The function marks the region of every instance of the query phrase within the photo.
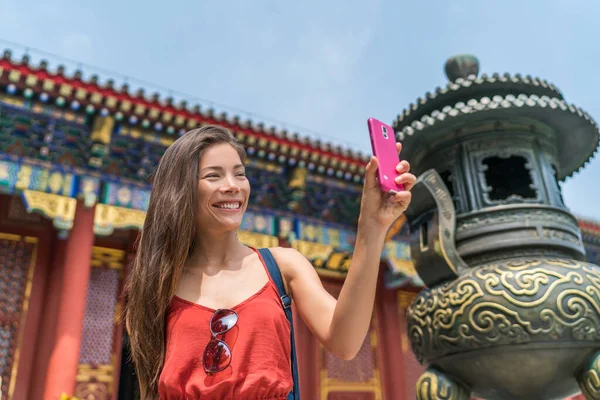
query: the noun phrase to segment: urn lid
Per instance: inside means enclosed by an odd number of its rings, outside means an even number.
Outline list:
[[[403,143],[403,154],[410,159],[411,152],[437,142],[443,137],[449,137],[457,128],[479,120],[513,121],[522,120],[532,121],[554,132],[558,154],[558,179],[563,180],[578,170],[592,158],[600,142],[598,128],[594,120],[583,110],[566,102],[562,93],[557,87],[543,79],[517,74],[507,74],[479,75],[480,62],[473,54],[460,54],[451,57],[444,63],[444,70],[450,82],[444,87],[439,87],[409,105],[392,123],[398,139]]]

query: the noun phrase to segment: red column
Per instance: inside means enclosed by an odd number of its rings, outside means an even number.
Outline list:
[[[384,394],[384,398],[389,399],[405,399],[406,387],[405,371],[403,367],[404,355],[402,348],[402,340],[401,325],[397,301],[397,290],[391,290],[384,287],[384,275],[383,270],[387,267],[382,267],[382,271],[380,271],[377,290],[375,312],[376,312],[378,328],[378,355],[381,367],[381,374]]]
[[[55,400],[64,392],[68,395],[74,395],[76,374],[78,366],[83,324],[91,266],[91,257],[94,238],[93,228],[94,208],[85,208],[82,201],[78,201],[77,204],[74,223],[67,240],[65,252],[62,286],[60,292],[56,330],[56,341],[49,361],[44,395],[44,399]]]
[[[63,275],[64,257],[66,245],[66,241],[58,239],[55,232],[53,260],[49,263],[45,276],[46,280],[46,286],[42,308],[42,318],[38,336],[36,359],[30,387],[30,395],[32,399],[43,399],[45,378],[47,374],[50,359],[55,343],[55,336]]]
[[[319,379],[321,367],[318,361],[319,344],[317,340],[303,321],[297,312],[297,309],[293,306],[295,339],[299,372],[300,392],[303,399],[319,399],[320,387],[320,379]]]

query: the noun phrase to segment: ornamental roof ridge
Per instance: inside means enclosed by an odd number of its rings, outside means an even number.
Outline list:
[[[471,99],[465,102],[461,101],[452,106],[447,104],[440,110],[434,110],[430,115],[425,115],[396,131],[397,140],[402,141],[442,122],[449,119],[476,113],[501,109],[514,109],[526,107],[544,109],[560,110],[582,118],[590,124],[590,128],[598,132],[598,127],[595,121],[587,112],[576,106],[568,103],[564,99],[553,97],[521,94],[517,96],[511,94],[504,96],[496,95],[479,99]],[[578,161],[579,166],[571,169],[562,176],[562,180],[572,176],[587,166],[589,162],[596,154],[600,145],[600,137],[597,133],[594,138],[595,142],[590,151]],[[398,129],[396,123],[394,128]]]
[[[408,119],[415,113],[422,109],[422,107],[434,101],[442,102],[445,96],[463,89],[472,88],[489,84],[496,84],[500,83],[507,84],[517,84],[527,86],[534,88],[541,88],[553,93],[560,99],[564,99],[562,92],[553,84],[544,79],[518,73],[512,75],[508,73],[501,74],[495,73],[491,75],[483,74],[480,77],[475,74],[471,74],[465,77],[459,77],[453,81],[450,81],[445,87],[437,86],[433,92],[426,92],[424,97],[419,97],[399,114],[396,119],[395,123],[399,124]]]
[[[589,234],[600,237],[600,220],[594,219],[596,218],[584,217],[579,215],[575,215],[581,230]]]
[[[278,142],[285,145],[338,160],[345,163],[356,165],[361,174],[364,174],[364,167],[370,156],[361,152],[319,139],[309,138],[298,133],[279,128],[274,125],[267,127],[264,122],[256,122],[250,118],[243,120],[238,114],[216,111],[211,107],[204,109],[198,104],[191,106],[185,99],[176,104],[172,96],[162,97],[157,91],[148,97],[142,87],[132,93],[127,81],[117,88],[114,79],[108,79],[102,84],[97,74],[91,75],[89,79],[84,80],[82,70],[76,69],[71,75],[67,74],[64,64],[59,64],[54,72],[48,70],[48,61],[42,59],[37,66],[31,65],[29,55],[25,54],[19,62],[14,58],[10,50],[5,50],[0,60],[0,81],[4,73],[9,74],[9,80],[17,87],[25,92],[53,97],[60,102],[74,101],[90,114],[99,111],[101,115],[114,115],[121,120],[127,118],[128,122],[135,124],[141,121],[148,128],[174,135],[183,133],[201,123],[214,123],[227,125],[234,131],[241,131],[248,135],[256,135],[258,139]],[[82,99],[77,97],[78,90],[84,94]],[[177,117],[183,122],[176,126]]]

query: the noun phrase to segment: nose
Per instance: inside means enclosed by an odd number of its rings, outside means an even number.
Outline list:
[[[234,176],[228,175],[227,176],[224,183],[220,190],[226,193],[236,193],[240,191],[240,188]]]

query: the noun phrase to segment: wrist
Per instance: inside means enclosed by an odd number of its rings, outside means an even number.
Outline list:
[[[373,235],[381,234],[385,235],[389,227],[382,224],[374,218],[371,218],[360,216],[359,217],[357,226],[358,230],[361,230],[370,234],[375,234]]]
[[[373,221],[369,221],[359,218],[357,229],[357,241],[360,237],[366,244],[375,243],[379,243],[383,244],[385,237],[387,233],[387,229],[379,224]]]

